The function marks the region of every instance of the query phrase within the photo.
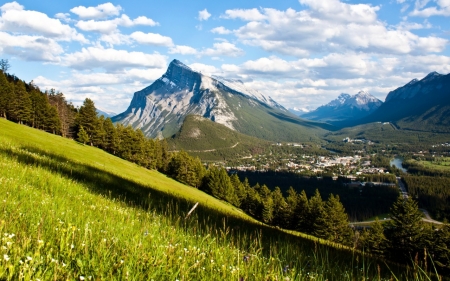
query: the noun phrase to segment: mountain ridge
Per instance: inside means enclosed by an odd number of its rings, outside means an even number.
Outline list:
[[[257,91],[248,89],[241,81],[229,79],[223,82],[195,71],[178,60],[172,60],[165,74],[149,86],[135,93],[131,102],[126,111],[112,118],[113,122],[120,123],[141,129],[146,136],[153,137],[170,137],[177,133],[187,115],[199,115],[226,126],[231,129],[252,136],[268,140],[291,140],[317,138],[317,134],[324,134],[324,129],[331,126],[328,124],[300,119],[269,97],[266,97]]]
[[[340,94],[337,98],[331,101],[327,104],[319,107],[317,109],[302,115],[303,118],[319,121],[331,122],[336,121],[341,121],[351,119],[358,119],[368,115],[377,109],[382,103],[381,101],[365,91],[359,91],[358,93],[352,96],[345,93]]]

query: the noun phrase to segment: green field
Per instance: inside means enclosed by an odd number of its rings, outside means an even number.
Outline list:
[[[82,145],[71,140],[12,123],[0,118],[0,192],[1,196],[0,233],[1,237],[0,280],[364,280],[430,280],[420,271],[394,267],[346,248],[326,245],[323,241],[261,225],[237,209],[193,188],[181,184],[155,171],[150,171],[108,154],[96,148]],[[196,201],[200,206],[186,219],[186,214]]]

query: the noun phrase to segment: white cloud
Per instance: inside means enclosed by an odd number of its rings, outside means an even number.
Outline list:
[[[80,6],[72,8],[70,11],[78,16],[83,19],[97,19],[106,18],[110,16],[115,16],[119,15],[122,9],[120,5],[115,6],[111,3],[110,2],[102,4],[101,4],[95,7],[90,7]]]
[[[438,6],[433,6],[425,8],[424,8],[429,1],[425,0],[423,1],[416,1],[415,9],[409,14],[412,16],[428,17],[435,16],[450,16],[450,0],[437,0],[435,1],[437,5]]]
[[[209,19],[211,15],[207,10],[208,9],[205,9],[198,12],[198,19],[201,21],[205,21]]]
[[[445,49],[448,42],[447,39],[434,36],[419,36],[409,31],[406,26],[394,28],[388,26],[383,22],[377,19],[377,12],[380,7],[363,4],[351,5],[334,0],[320,1],[301,0],[301,3],[310,8],[298,12],[292,9],[282,11],[267,8],[260,10],[264,17],[265,21],[250,21],[233,32],[243,44],[259,47],[266,51],[292,56],[303,57],[318,53],[358,51],[381,54],[401,54],[431,52],[439,52]],[[420,26],[408,26],[411,28],[417,28]]]
[[[76,26],[80,29],[84,31],[89,31],[101,33],[106,34],[114,32],[117,32],[119,26],[132,27],[138,25],[146,25],[153,26],[158,25],[158,23],[148,18],[142,16],[132,20],[126,15],[123,14],[122,16],[111,20],[95,21],[97,20],[88,20],[86,21],[82,20],[77,22]]]
[[[40,36],[18,35],[11,35],[7,33],[0,31],[0,52],[19,57],[23,59],[23,60],[32,61],[59,62],[59,55],[63,53],[63,48],[53,39]]]
[[[71,101],[77,106],[81,105],[85,98],[91,98],[95,103],[97,108],[113,111],[117,113],[124,111],[129,104],[133,93],[144,88],[160,77],[164,73],[164,69],[140,69],[132,68],[121,72],[114,73],[81,72],[75,71],[71,72],[70,75],[57,81],[49,79],[43,76],[39,76],[33,79],[34,83],[42,89],[55,89],[63,92],[67,100]]]
[[[212,34],[213,33],[222,34],[222,35],[226,34],[230,34],[232,31],[227,29],[222,26],[218,27],[211,29]]]
[[[202,50],[201,54],[204,55],[213,57],[220,56],[236,57],[244,55],[244,51],[233,44],[228,42],[221,42],[219,43],[215,43],[213,44],[213,48],[209,48]]]
[[[32,35],[41,35],[49,38],[53,38],[59,40],[71,41],[72,40],[78,41],[84,43],[88,43],[88,40],[81,34],[80,34],[73,28],[68,25],[62,24],[59,19],[50,18],[45,14],[40,12],[28,10],[24,10],[24,7],[15,2],[7,3],[0,8],[2,12],[0,20],[0,30],[27,34]]]
[[[196,49],[189,46],[181,45],[176,45],[178,46],[171,47],[168,52],[169,54],[173,54],[190,55],[194,55],[198,53],[198,52]]]
[[[210,76],[214,75],[218,73],[218,69],[217,68],[213,66],[200,63],[194,63],[189,65],[190,68],[205,75]]]
[[[232,19],[240,19],[246,21],[261,21],[267,18],[266,17],[266,16],[262,14],[255,8],[251,9],[239,9],[227,10],[225,11],[225,15],[221,16],[221,18]]]
[[[172,39],[169,37],[163,36],[159,34],[153,33],[144,33],[140,31],[136,31],[138,32],[133,32],[130,36],[132,39],[141,44],[144,44],[158,46],[163,46],[170,47],[174,45]]]
[[[166,57],[157,53],[151,54],[147,54],[140,52],[129,52],[125,50],[117,50],[110,48],[106,49],[98,47],[89,47],[87,48],[82,48],[82,50],[78,52],[67,54],[63,57],[63,64],[72,68],[80,70],[102,68],[112,72],[116,71],[120,71],[126,68],[131,67],[164,68],[167,66]]]

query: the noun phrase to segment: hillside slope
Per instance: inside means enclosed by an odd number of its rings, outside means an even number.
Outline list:
[[[95,148],[0,119],[0,193],[3,199],[0,217],[1,242],[3,258],[0,262],[0,279],[5,280],[90,280],[233,280],[239,278],[261,280],[300,280],[304,276],[313,276],[319,280],[341,280],[344,275],[350,280],[381,277],[388,279],[394,274],[401,279],[409,277],[403,270],[395,268],[363,266],[377,262],[353,251],[323,245],[323,240],[300,237],[298,233],[288,232],[262,225],[228,205],[195,189],[182,185],[154,171],[146,170]],[[186,219],[186,214],[196,201],[200,203],[196,210]]]
[[[246,135],[230,129],[224,125],[213,122],[211,120],[195,115],[188,115],[180,129],[172,138],[168,139],[169,146],[171,150],[184,150],[195,156],[199,156],[203,160],[220,160],[234,158],[240,158],[255,154],[261,153],[267,149],[273,143]]]

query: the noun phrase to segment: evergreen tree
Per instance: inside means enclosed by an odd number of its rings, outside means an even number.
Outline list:
[[[285,209],[287,208],[287,204],[279,187],[276,187],[274,191],[271,194],[272,199],[273,203],[273,212],[272,225],[274,225],[282,227],[284,226],[284,219]]]
[[[29,122],[31,118],[32,105],[29,94],[26,90],[25,83],[19,80],[14,88],[14,93],[9,115],[11,116],[13,120],[21,124]]]
[[[384,232],[384,228],[381,222],[382,221],[378,221],[378,216],[373,224],[372,223],[366,239],[364,242],[364,244],[369,252],[375,255],[380,257],[384,256],[388,242],[388,241],[385,236]]]
[[[105,133],[103,146],[106,151],[112,154],[115,154],[117,149],[118,142],[118,138],[117,134],[116,129],[113,124],[111,118],[106,118],[103,122],[103,129]]]
[[[89,138],[89,137],[83,127],[84,126],[80,126],[78,134],[78,141],[84,144],[85,144],[90,141]]]
[[[435,235],[432,254],[434,254],[434,261],[438,266],[443,268],[450,269],[450,224],[446,224],[438,230],[434,231]]]
[[[7,115],[9,111],[10,106],[13,96],[13,89],[10,84],[7,80],[3,72],[1,70],[0,72],[0,117],[9,118]]]
[[[85,131],[88,135],[90,139],[91,145],[93,145],[93,137],[95,134],[97,129],[98,121],[96,109],[94,103],[91,99],[88,98],[87,97],[80,108],[76,117],[76,123],[79,129],[82,125]]]
[[[323,226],[319,225],[323,222],[320,221],[319,223],[318,218],[322,218],[324,215],[323,213],[325,212],[324,207],[324,203],[318,190],[317,188],[313,197],[311,197],[308,203],[309,209],[308,207],[308,212],[305,219],[304,228],[305,233],[308,233],[313,234],[315,229],[319,227],[319,228]]]
[[[287,192],[286,203],[287,205],[284,214],[284,228],[292,229],[296,229],[297,223],[296,219],[295,218],[295,212],[297,208],[298,202],[298,195],[296,191],[291,186],[288,190]]]
[[[297,204],[296,208],[294,212],[294,216],[295,224],[294,229],[296,229],[300,231],[303,231],[308,228],[307,226],[308,216],[310,212],[308,199],[305,191],[303,190],[302,190],[297,199]]]
[[[387,237],[391,243],[390,246],[393,257],[400,259],[413,259],[416,254],[423,252],[423,248],[421,248],[421,239],[424,226],[422,222],[422,214],[418,208],[417,202],[410,197],[405,199],[400,195],[397,200],[391,208],[391,221],[389,221]]]
[[[318,212],[318,216],[314,224],[314,228],[313,233],[315,236],[323,238],[330,241],[348,245],[352,243],[351,236],[352,231],[349,225],[348,217],[343,206],[339,200],[339,196],[334,196],[332,193],[329,198],[326,202],[324,206],[323,211]]]

